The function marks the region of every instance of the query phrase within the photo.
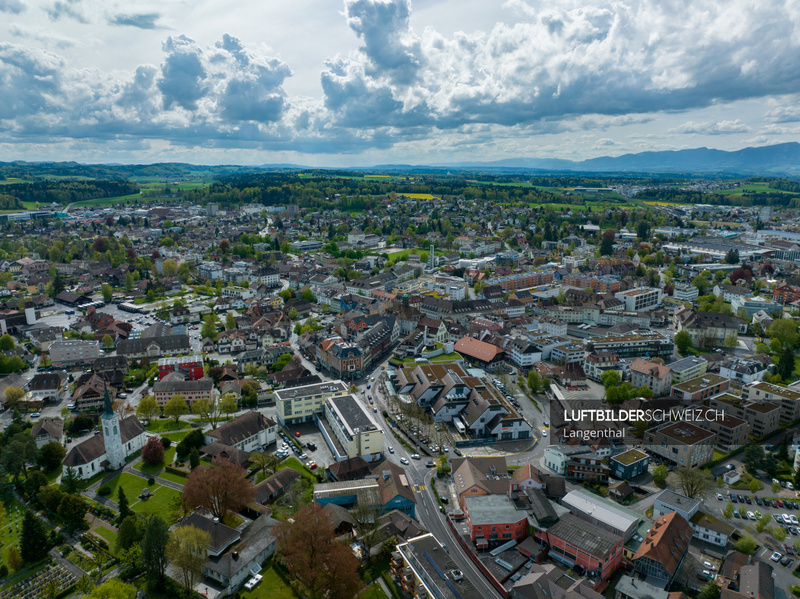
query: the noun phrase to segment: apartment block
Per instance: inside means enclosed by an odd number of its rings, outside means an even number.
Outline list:
[[[85,341],[74,339],[65,339],[52,342],[49,350],[51,363],[55,367],[67,367],[79,365],[88,365],[93,363],[100,355],[100,345],[99,341]]]
[[[711,461],[716,440],[716,434],[689,423],[684,422],[666,423],[666,424],[646,432],[644,438],[645,447],[652,453],[660,456],[678,466],[685,466],[690,467],[701,466]]]
[[[800,392],[794,389],[779,386],[761,381],[744,387],[742,393],[742,398],[752,400],[764,400],[775,404],[780,407],[780,419],[782,423],[789,423],[794,421],[800,419]]]
[[[703,400],[719,394],[728,389],[730,384],[729,379],[720,376],[712,373],[707,373],[700,376],[672,386],[672,395],[686,402]]]
[[[779,429],[781,409],[777,404],[763,400],[757,401],[750,401],[728,393],[724,393],[709,399],[709,408],[716,410],[724,410],[728,416],[744,421],[748,424],[748,434],[758,438],[771,434]]]
[[[314,416],[323,413],[323,404],[329,398],[342,396],[348,394],[349,388],[347,384],[340,380],[326,382],[278,390],[275,393],[278,420],[282,425],[314,421]]]

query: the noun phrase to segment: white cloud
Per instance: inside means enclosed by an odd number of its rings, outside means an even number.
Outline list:
[[[678,127],[669,130],[670,132],[688,134],[701,134],[714,135],[740,133],[746,133],[752,130],[738,119],[732,121],[706,122],[687,121]]]

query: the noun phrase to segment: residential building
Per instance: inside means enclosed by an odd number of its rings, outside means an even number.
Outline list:
[[[646,386],[652,390],[655,397],[661,397],[669,394],[672,383],[672,376],[671,369],[667,366],[641,358],[637,358],[630,367],[631,379],[631,384],[637,388]]]
[[[764,376],[769,373],[768,367],[764,364],[756,360],[749,360],[738,358],[727,360],[720,365],[720,376],[747,384],[763,380]]]
[[[688,551],[689,544],[693,533],[691,526],[680,514],[674,512],[656,518],[655,522],[634,556],[633,561],[635,571],[646,577],[649,582],[665,589],[673,582]]]
[[[132,339],[128,339],[120,340],[117,344],[117,354],[131,358],[141,358],[145,357],[153,359],[172,354],[187,354],[192,350],[188,335],[167,335],[165,336],[143,337]]]
[[[672,386],[672,394],[673,396],[686,402],[695,402],[707,399],[723,392],[729,388],[730,380],[714,373],[705,373],[705,374]]]
[[[527,370],[531,368],[535,362],[541,361],[542,354],[531,343],[524,339],[515,338],[505,348],[506,354],[511,361],[517,366],[522,369]]]
[[[676,361],[669,364],[673,384],[677,384],[697,377],[707,371],[708,362],[698,357],[690,356]]]
[[[586,377],[596,382],[601,382],[601,377],[603,373],[610,370],[614,370],[621,374],[622,366],[620,362],[619,355],[613,352],[603,351],[594,351],[584,355],[582,366]]]
[[[637,449],[630,449],[630,450],[614,455],[609,458],[610,475],[618,479],[625,480],[629,480],[647,471],[649,466],[650,456],[643,452]]]
[[[671,357],[674,351],[674,345],[672,340],[655,331],[641,330],[633,334],[625,335],[609,335],[605,337],[592,338],[587,344],[592,347],[588,351],[607,351],[615,353],[621,358],[636,357],[661,357],[665,359]]]
[[[205,443],[210,444],[217,442],[246,452],[263,451],[268,445],[275,443],[277,434],[277,425],[274,421],[257,411],[249,411],[239,416],[233,420],[225,423],[216,428],[205,433]]]
[[[486,495],[480,496],[466,497],[464,503],[464,512],[471,539],[479,551],[496,547],[512,540],[521,541],[527,537],[528,525],[528,516],[526,510],[517,508],[513,500],[506,495]]]
[[[730,415],[726,413],[722,418],[719,417],[706,421],[702,427],[716,434],[716,447],[726,453],[734,451],[748,443],[748,435],[750,431],[750,426],[747,421]]]
[[[336,459],[360,456],[368,462],[379,461],[382,457],[385,440],[383,431],[373,419],[367,408],[352,395],[344,395],[325,399],[323,411],[325,420],[321,429],[324,437]]]
[[[160,381],[169,374],[177,371],[181,373],[186,380],[195,381],[201,379],[204,375],[204,361],[202,355],[193,355],[189,356],[161,358],[158,361],[158,377]]]
[[[55,371],[57,372],[46,373],[40,372],[34,375],[27,385],[28,399],[32,401],[48,401],[58,403],[65,397],[68,391],[68,378],[66,372]]]
[[[63,438],[64,420],[47,417],[43,417],[34,424],[30,433],[39,449],[48,443],[53,441],[61,444]]]
[[[74,339],[64,339],[55,341],[51,344],[49,352],[52,365],[57,368],[68,367],[72,367],[80,365],[91,365],[100,355],[100,345],[99,341],[85,341]]]
[[[783,281],[778,283],[773,291],[773,297],[775,302],[779,304],[789,304],[800,300],[800,286],[794,286]]]
[[[577,446],[553,444],[546,446],[544,452],[545,466],[557,474],[562,475],[566,475],[566,463],[574,456],[589,453],[591,450],[585,446]]]
[[[465,498],[489,495],[507,495],[510,489],[511,479],[504,456],[477,456],[470,458],[454,458],[451,462],[451,477],[455,492],[459,500],[459,505],[463,508]]]
[[[609,468],[604,463],[604,458],[594,453],[588,453],[572,456],[566,461],[565,468],[565,475],[568,480],[579,482],[586,481],[593,481],[602,484],[608,484]]]
[[[197,380],[185,380],[182,373],[172,373],[153,384],[153,395],[161,408],[176,394],[182,394],[190,407],[195,401],[202,400],[212,401],[215,392],[213,379],[209,377],[204,377]]]
[[[277,390],[275,391],[276,405],[276,412],[279,423],[284,426],[301,422],[309,422],[322,413],[324,403],[328,398],[342,396],[349,393],[349,386],[341,380],[332,381]]]
[[[690,467],[701,466],[711,461],[716,440],[716,435],[690,423],[683,422],[665,423],[665,424],[645,432],[644,441],[646,449],[676,465]]]
[[[681,301],[692,302],[699,297],[699,289],[691,284],[687,284],[675,283],[673,291],[673,299]]]
[[[716,312],[697,312],[689,308],[680,308],[674,312],[673,325],[678,332],[685,331],[689,333],[694,347],[701,348],[713,347],[717,345],[723,346],[735,344],[739,334],[747,333],[747,320]]]
[[[762,400],[776,404],[780,407],[780,421],[783,423],[789,423],[794,421],[800,419],[800,392],[792,388],[783,387],[761,381],[744,387],[742,391],[742,399],[747,400]]]
[[[694,538],[716,545],[723,548],[726,547],[731,536],[735,529],[732,525],[718,518],[704,512],[699,511],[688,521],[694,532]]]
[[[768,297],[758,296],[749,297],[741,296],[731,300],[731,309],[733,313],[742,316],[742,310],[744,313],[743,317],[749,319],[757,312],[762,310],[768,314],[773,315],[780,315],[783,310],[783,306]]]
[[[762,400],[747,401],[740,397],[728,393],[724,393],[709,399],[709,408],[724,411],[728,417],[744,421],[748,424],[748,434],[758,438],[764,437],[777,431],[780,426],[781,409],[778,404]]]

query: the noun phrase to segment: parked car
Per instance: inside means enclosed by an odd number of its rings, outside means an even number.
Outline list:
[[[775,562],[779,562],[783,556],[782,555],[782,554],[776,551],[770,556],[770,560],[771,560]]]
[[[412,453],[410,457],[415,460],[419,460],[421,459],[419,454],[415,453],[413,455]]]
[[[405,457],[401,457],[400,460],[401,463],[408,466],[409,462]]]

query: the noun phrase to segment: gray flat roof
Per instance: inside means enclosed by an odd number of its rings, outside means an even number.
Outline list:
[[[343,382],[339,380],[325,382],[279,390],[274,393],[281,400],[294,399],[324,395],[324,394],[346,392],[349,387]]]
[[[477,525],[500,524],[508,524],[515,523],[528,517],[526,510],[517,510],[512,500],[505,495],[484,495],[486,496],[468,497],[465,498],[465,507],[472,524]]]
[[[371,430],[377,430],[377,426],[370,417],[363,406],[351,395],[345,395],[338,397],[333,397],[328,400],[333,410],[350,430],[349,432],[354,433],[358,430],[360,431]]]
[[[616,544],[622,542],[623,538],[571,514],[566,514],[556,523],[548,529],[548,533],[586,552],[595,557],[602,558],[610,553]]]

